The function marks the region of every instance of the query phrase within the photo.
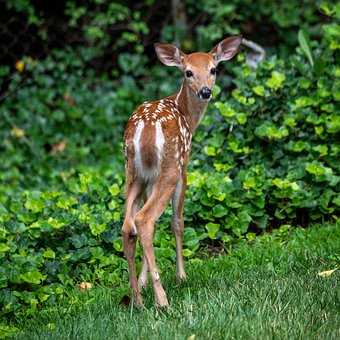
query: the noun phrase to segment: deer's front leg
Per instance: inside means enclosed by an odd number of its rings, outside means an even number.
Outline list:
[[[176,276],[178,281],[182,281],[186,279],[186,274],[184,268],[184,264],[182,252],[183,246],[183,237],[184,223],[183,214],[184,202],[186,187],[186,168],[183,173],[176,186],[176,188],[172,198],[172,207],[173,213],[171,226],[173,231],[175,235],[176,243]]]

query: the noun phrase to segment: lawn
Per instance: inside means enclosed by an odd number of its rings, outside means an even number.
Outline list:
[[[229,251],[227,255],[193,261],[187,265],[188,280],[179,286],[175,281],[175,268],[163,273],[162,277],[169,297],[171,306],[169,310],[159,311],[154,308],[151,288],[144,292],[145,308],[141,310],[134,309],[121,303],[122,292],[126,287],[111,288],[97,287],[84,293],[74,292],[70,293],[69,301],[51,309],[42,311],[30,318],[19,319],[18,328],[23,330],[15,335],[16,339],[207,339],[244,338],[267,339],[340,339],[340,292],[339,285],[340,271],[336,270],[329,276],[317,275],[321,272],[339,267],[340,263],[340,224],[332,225],[314,226],[308,229],[292,229],[282,228],[271,234],[266,234],[251,241],[243,242]]]

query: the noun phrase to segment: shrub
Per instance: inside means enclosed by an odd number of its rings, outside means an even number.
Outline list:
[[[338,216],[339,210],[340,169],[338,160],[340,151],[339,136],[340,128],[338,111],[340,96],[339,67],[336,60],[338,51],[328,33],[331,26],[324,26],[328,43],[322,46],[315,42],[311,42],[313,53],[312,66],[305,53],[311,53],[308,45],[302,44],[297,53],[286,60],[280,60],[274,56],[262,63],[255,73],[243,62],[244,56],[239,56],[239,66],[234,68],[236,87],[229,93],[223,94],[222,99],[216,102],[214,113],[206,116],[203,124],[207,128],[200,130],[195,140],[196,147],[202,148],[205,155],[194,163],[195,171],[189,181],[191,185],[189,199],[193,214],[201,219],[196,225],[215,223],[213,237],[223,239],[225,233],[238,236],[250,230],[291,223],[307,225],[308,223]],[[306,38],[300,32],[301,40]]]

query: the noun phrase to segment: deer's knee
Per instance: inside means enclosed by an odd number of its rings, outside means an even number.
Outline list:
[[[153,235],[154,223],[153,218],[148,215],[142,212],[138,212],[135,217],[134,221],[137,229],[138,236],[139,236],[142,243],[144,239],[152,239]]]
[[[146,220],[144,214],[140,212],[138,212],[135,216],[134,220],[137,230],[137,231],[141,229],[143,225],[145,225]]]
[[[140,211],[135,215],[134,222],[136,226],[138,233],[140,229],[150,229],[150,225],[151,226],[155,223],[155,219],[152,213],[148,210],[143,209],[143,210]]]
[[[123,236],[126,235],[131,236],[135,236],[137,235],[137,231],[136,226],[134,222],[131,218],[126,218],[124,221],[122,228],[122,232]]]

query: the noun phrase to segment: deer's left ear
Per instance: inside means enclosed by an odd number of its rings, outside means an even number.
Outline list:
[[[216,45],[209,53],[213,56],[216,63],[229,60],[234,57],[237,53],[241,44],[242,40],[242,36],[233,36],[225,39]]]

